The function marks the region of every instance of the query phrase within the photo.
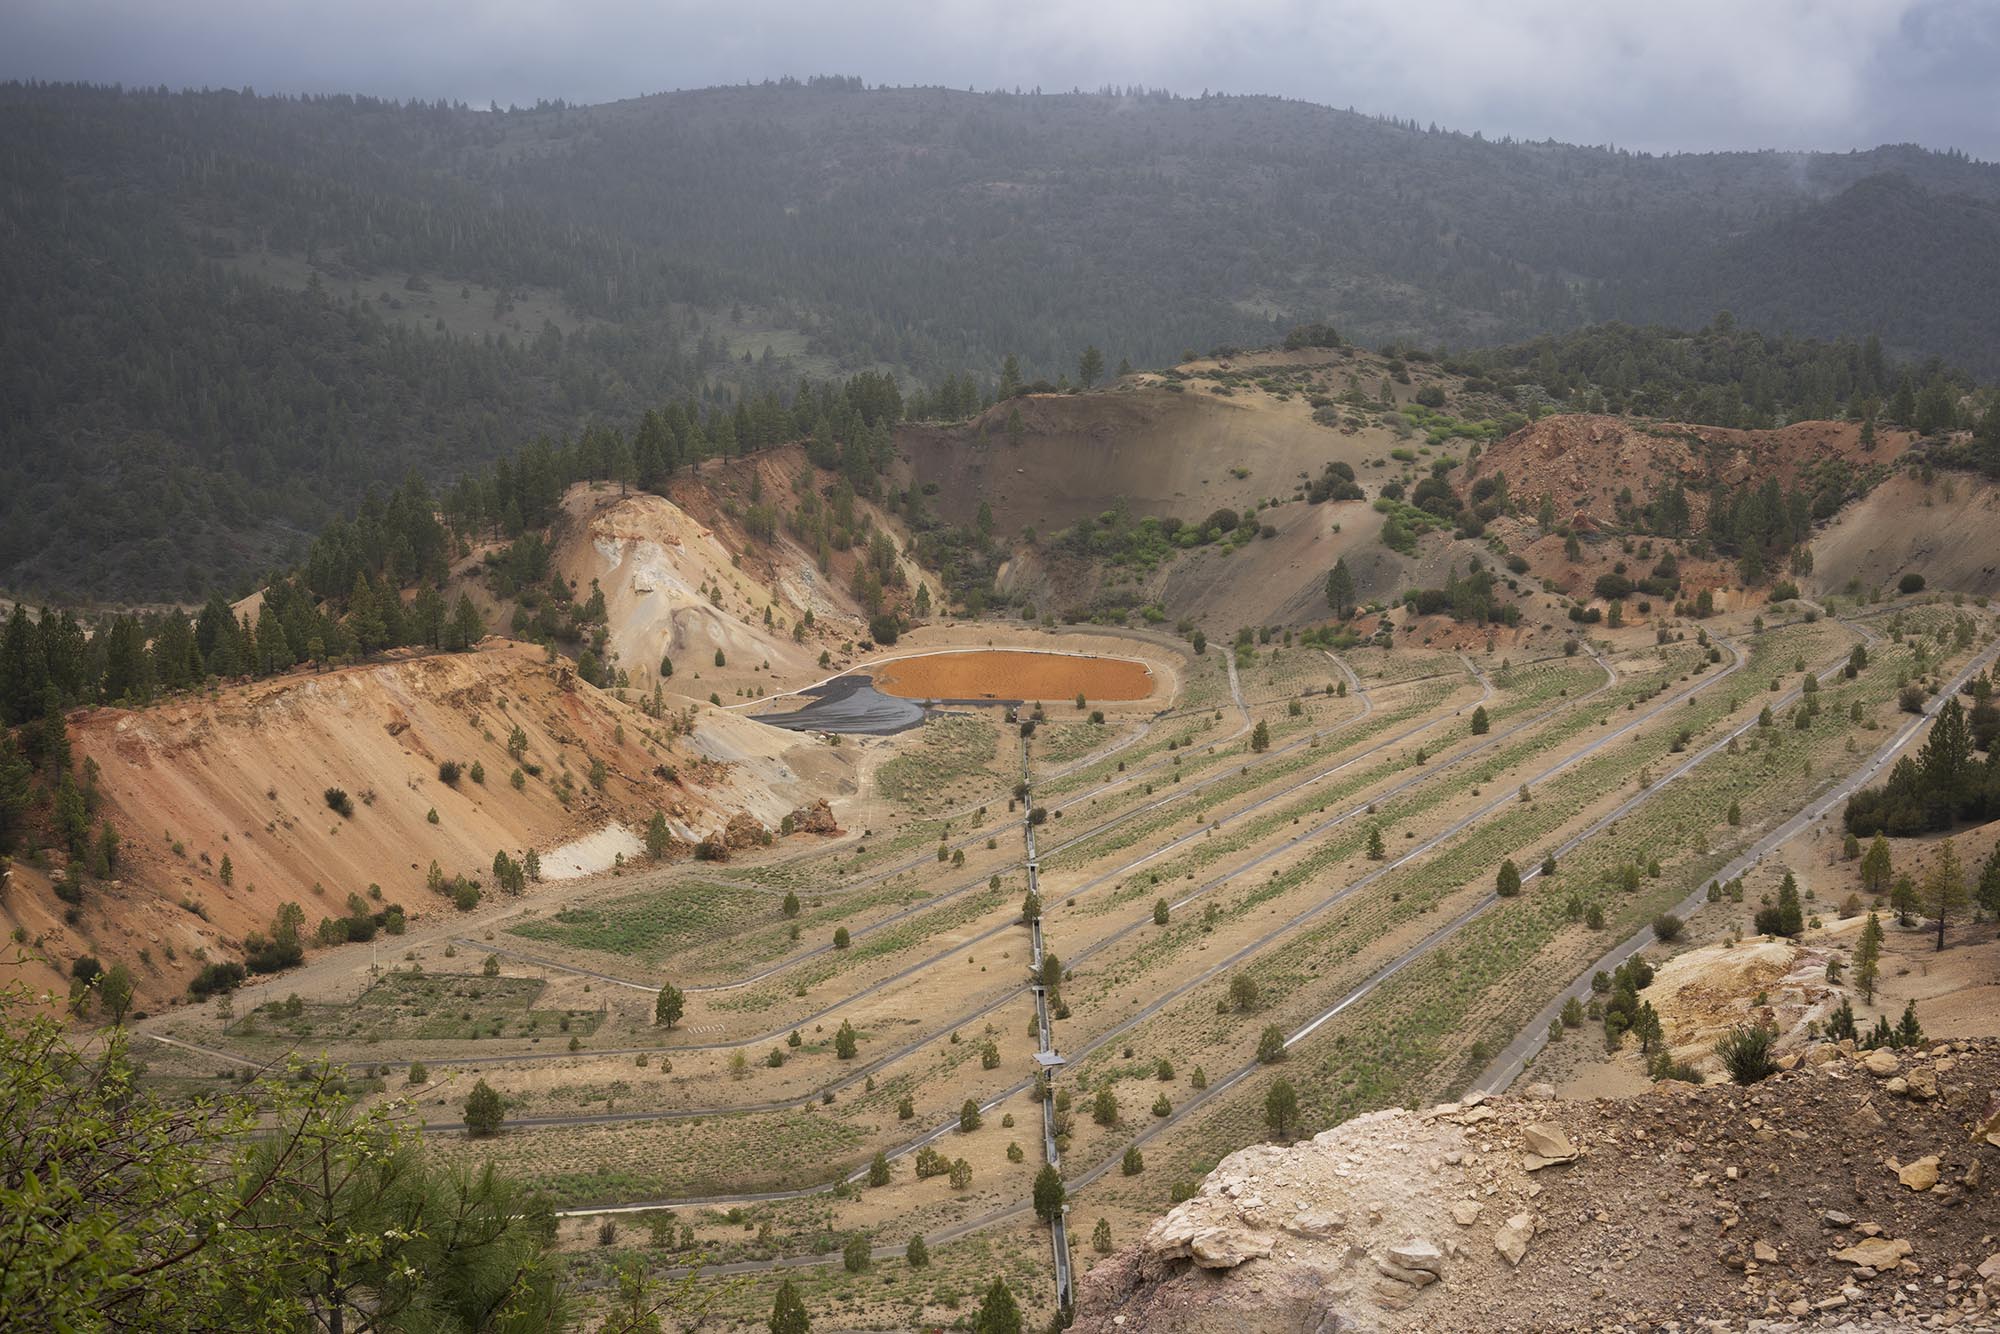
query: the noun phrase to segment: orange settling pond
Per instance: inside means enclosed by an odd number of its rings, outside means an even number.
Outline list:
[[[1089,702],[1144,699],[1153,693],[1154,677],[1145,664],[1131,660],[1023,650],[983,650],[937,654],[901,659],[866,669],[882,693],[908,699],[1016,699],[1029,701],[1070,699],[1081,692]]]

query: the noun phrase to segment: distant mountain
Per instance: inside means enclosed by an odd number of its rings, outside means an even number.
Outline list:
[[[2000,367],[1991,312],[2000,310],[2000,209],[1990,200],[1933,192],[1898,172],[1865,177],[1840,193],[1720,245],[1659,284],[1650,315],[1694,325],[1719,308],[1729,308],[1739,321],[1762,329],[1829,333],[1872,325],[1890,348],[1943,353],[1991,378]]]
[[[1904,145],[1842,155],[1757,153],[1656,157],[1549,143],[1499,142],[1280,99],[868,90],[837,78],[675,93],[593,108],[554,105],[497,115],[452,105],[12,85],[0,93],[0,589],[184,597],[274,560],[365,491],[414,469],[436,481],[530,439],[675,398],[714,407],[815,374],[885,364],[925,382],[968,369],[989,384],[1010,352],[1030,376],[1072,372],[1085,345],[1143,366],[1221,344],[1265,344],[1299,321],[1325,319],[1366,342],[1482,347],[1613,318],[1697,326],[1726,306],[1742,325],[1828,336],[1882,332],[1889,356],[1939,355],[1987,376],[2000,373],[2000,168]]]

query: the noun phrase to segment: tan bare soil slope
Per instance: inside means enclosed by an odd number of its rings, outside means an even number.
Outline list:
[[[1323,581],[1334,560],[1347,556],[1363,598],[1391,596],[1402,583],[1411,563],[1374,541],[1383,521],[1366,500],[1311,505],[1295,497],[1304,483],[1335,461],[1352,466],[1371,500],[1392,472],[1387,455],[1399,442],[1390,430],[1354,414],[1353,425],[1316,422],[1304,379],[1275,392],[1253,378],[1273,372],[1310,377],[1311,395],[1323,402],[1356,375],[1373,387],[1384,376],[1379,358],[1350,348],[1336,351],[1257,352],[1220,362],[1201,360],[1176,369],[1177,379],[1139,374],[1091,395],[1040,394],[1007,401],[962,427],[907,427],[897,440],[913,485],[952,523],[971,524],[983,499],[991,506],[996,535],[1011,542],[1033,527],[1037,542],[1019,542],[998,580],[1001,591],[1045,607],[1084,611],[1108,595],[1134,607],[1157,601],[1172,618],[1190,617],[1215,629],[1316,619],[1324,615]],[[1272,533],[1237,550],[1197,547],[1149,571],[1107,570],[1065,554],[1049,540],[1063,528],[1123,506],[1132,518],[1158,517],[1200,522],[1220,508],[1256,516]],[[1420,374],[1396,391],[1403,401],[1439,376]],[[1246,377],[1225,386],[1215,376]]]
[[[1256,1146],[1226,1158],[1196,1196],[1153,1224],[1142,1242],[1096,1267],[1081,1283],[1079,1331],[1143,1330],[1156,1334],[1328,1330],[1585,1330],[1767,1326],[1788,1329],[1991,1328],[2000,1279],[1990,1177],[2000,1166],[2000,1044],[1985,1040],[1868,1056],[1821,1044],[1792,1069],[1751,1088],[1666,1082],[1633,1099],[1560,1102],[1531,1097],[1364,1115],[1291,1148]]]
[[[961,429],[908,428],[899,441],[919,484],[936,484],[938,510],[956,522],[970,522],[982,499],[992,506],[997,533],[1010,535],[1031,524],[1050,532],[1126,498],[1134,514],[1199,519],[1218,507],[1244,508],[1263,497],[1289,494],[1302,469],[1316,474],[1330,458],[1359,459],[1356,440],[1314,423],[1303,399],[1280,403],[1258,393],[1220,399],[1195,387],[1176,393],[1155,382],[1086,395],[1034,395],[1002,403]],[[1011,443],[1006,427],[1010,411],[1019,411],[1023,432],[1019,445]],[[1246,478],[1232,476],[1234,466],[1248,470]]]
[[[595,871],[640,852],[639,830],[655,809],[665,811],[676,837],[690,843],[719,830],[740,811],[773,828],[788,810],[846,786],[837,755],[813,743],[704,706],[690,734],[582,683],[529,645],[491,641],[478,653],[418,657],[321,673],[299,673],[132,711],[101,709],[73,716],[70,728],[78,761],[97,764],[105,817],[125,836],[116,882],[92,889],[73,928],[33,880],[3,910],[59,967],[85,952],[132,962],[144,1003],[157,1004],[178,993],[203,959],[235,959],[244,934],[267,927],[281,902],[299,902],[309,925],[346,914],[348,896],[381,887],[372,909],[399,902],[412,918],[455,911],[449,901],[425,887],[428,866],[490,882],[494,853],[537,849],[548,880]],[[507,740],[517,726],[526,738],[518,790]],[[344,789],[355,809],[345,818],[329,807],[324,793]],[[449,759],[465,766],[455,786],[442,781],[438,766]],[[595,761],[605,766],[601,790],[590,781]]]
[[[1899,473],[1835,517],[1811,544],[1816,562],[1810,585],[1824,592],[1841,592],[1853,581],[1870,590],[1893,586],[1905,572],[1923,573],[1932,587],[1988,596],[2000,594],[2000,484],[1966,474],[1939,473],[1928,483],[1915,476]]]

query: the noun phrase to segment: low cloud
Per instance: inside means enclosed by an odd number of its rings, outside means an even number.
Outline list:
[[[959,0],[751,0],[738,6],[633,0],[320,0],[14,0],[0,16],[0,76],[301,91],[530,103],[540,96],[597,102],[657,91],[807,73],[858,74],[870,82],[1064,90],[1109,84],[1276,94],[1470,130],[1655,150],[1767,147],[1841,149],[1907,139],[2000,159],[2000,118],[1993,114],[1992,71],[2000,65],[2000,7],[1975,0],[1685,0],[1669,6],[1594,3],[1590,0],[1271,0],[1241,9],[1183,0],[1103,0],[1087,6],[1036,0],[1000,4]]]

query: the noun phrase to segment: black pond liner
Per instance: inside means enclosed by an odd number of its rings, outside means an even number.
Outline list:
[[[875,689],[869,674],[847,674],[800,692],[810,697],[810,702],[795,711],[751,716],[754,720],[789,730],[869,735],[892,735],[921,725],[928,714],[939,707],[1017,707],[1024,701],[1012,699],[945,699],[920,702],[889,695]]]

